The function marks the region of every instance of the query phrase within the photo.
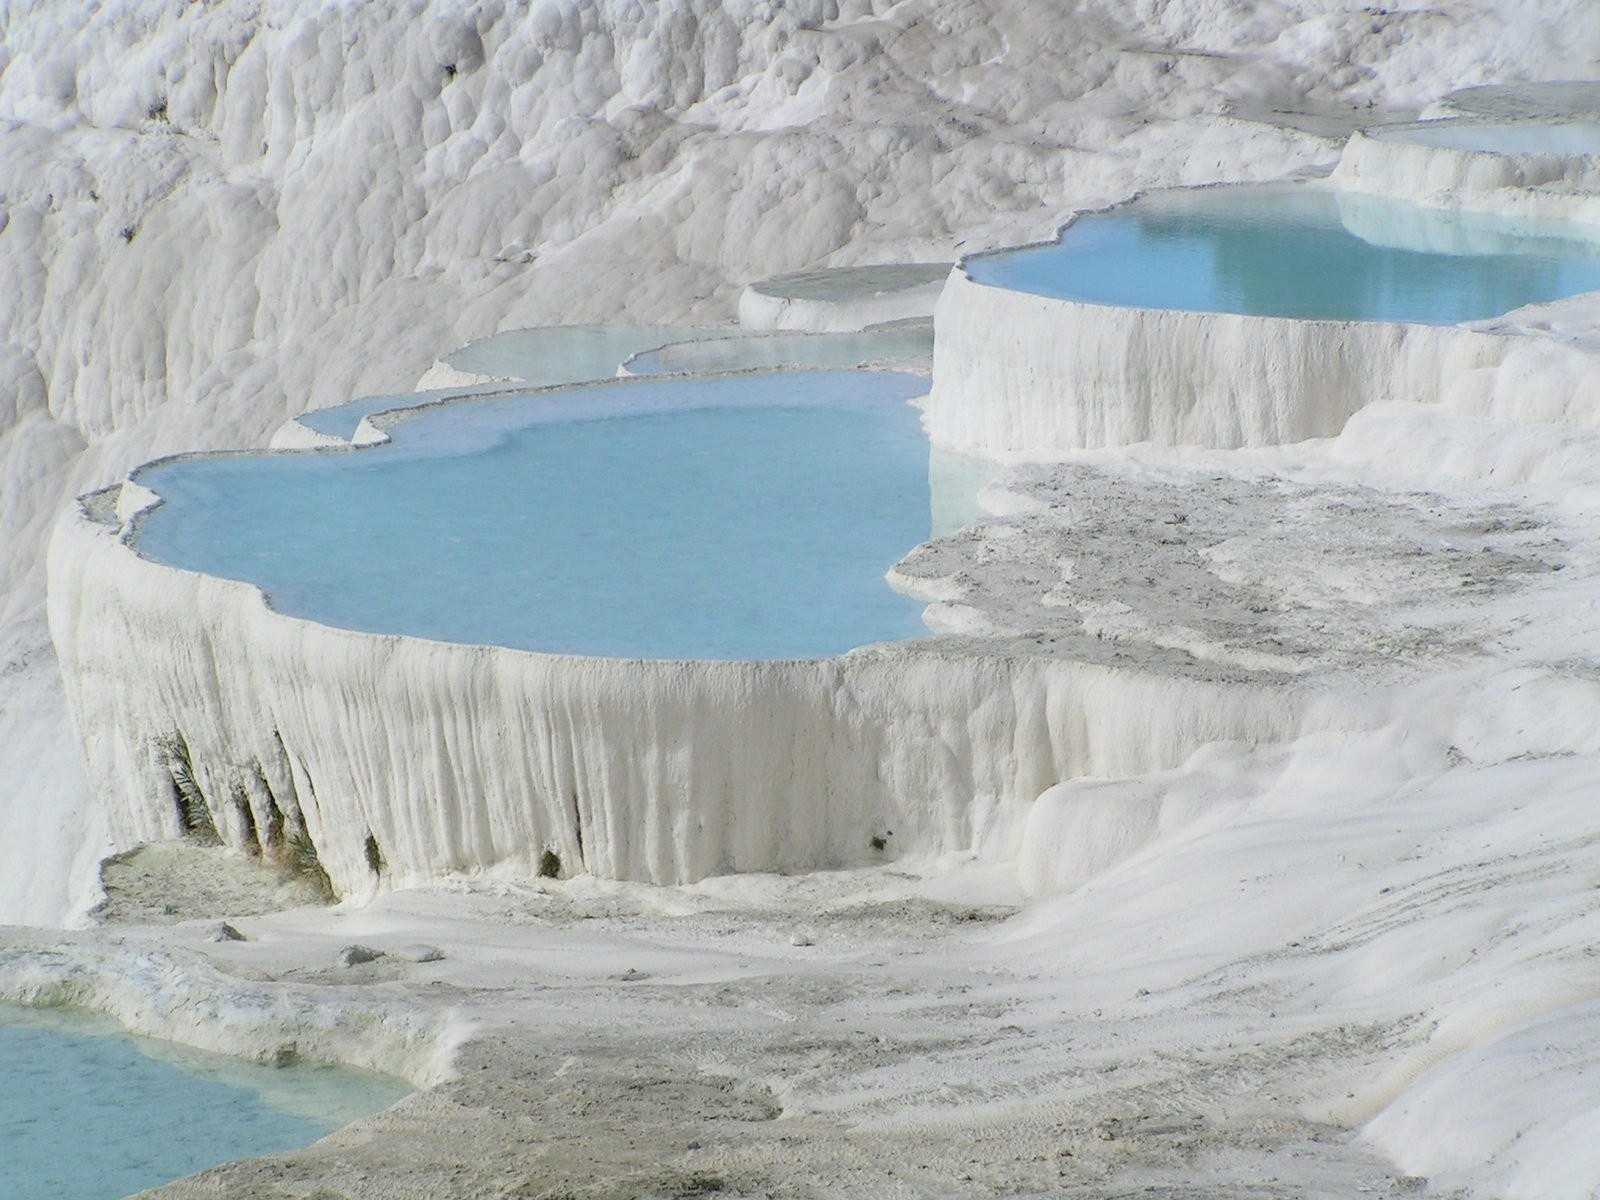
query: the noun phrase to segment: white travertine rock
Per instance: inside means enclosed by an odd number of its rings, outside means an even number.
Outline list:
[[[104,798],[118,847],[182,834],[171,757],[177,744],[225,844],[248,850],[274,828],[305,828],[338,892],[349,895],[508,862],[532,873],[546,848],[576,872],[659,883],[685,883],[716,873],[834,866],[868,860],[872,836],[893,827],[897,855],[985,850],[1002,858],[1014,856],[1021,813],[1046,786],[1079,775],[1125,776],[1178,765],[1200,745],[1217,741],[1278,741],[1353,721],[1346,707],[1271,679],[1186,677],[1079,663],[997,647],[907,643],[865,648],[830,661],[686,662],[580,658],[339,630],[273,612],[255,587],[149,563],[120,541],[118,529],[72,509],[61,519],[51,550],[51,623],[95,792]],[[368,863],[369,835],[386,863],[381,881]]]
[[[507,376],[482,374],[458,369],[441,359],[436,361],[423,373],[416,385],[417,391],[463,387],[503,382],[511,383],[516,381]]]
[[[1548,147],[1540,148],[1538,134],[1530,132],[1528,148],[1473,146],[1464,135],[1462,145],[1433,144],[1408,137],[1409,132],[1445,122],[1425,122],[1419,125],[1354,133],[1347,142],[1331,180],[1344,190],[1403,198],[1424,205],[1475,210],[1516,217],[1600,223],[1600,158],[1593,152],[1564,152]]]
[[[1600,351],[1559,338],[1488,332],[1480,329],[1358,321],[1318,321],[1118,307],[1043,297],[975,282],[957,269],[937,307],[933,385],[925,421],[934,444],[960,452],[995,455],[1041,454],[1144,442],[1224,448],[1270,445],[1336,435],[1354,412],[1376,401],[1406,401],[1444,405],[1452,412],[1515,421],[1600,422]]]
[[[99,828],[66,727],[41,715],[62,708],[43,618],[43,549],[53,517],[72,496],[119,479],[135,463],[180,450],[263,445],[296,412],[412,386],[442,350],[503,330],[554,322],[726,320],[741,282],[820,267],[933,260],[1043,236],[1071,208],[1109,203],[1147,187],[1275,177],[1332,162],[1330,143],[1302,132],[1217,116],[1226,103],[1417,107],[1464,83],[1582,75],[1596,10],[1576,0],[1496,0],[1463,23],[1433,11],[1333,12],[1311,0],[1241,14],[1230,0],[1128,5],[1098,0],[1067,13],[1043,1],[919,0],[784,5],[698,0],[677,4],[423,1],[402,15],[386,6],[277,0],[158,1],[136,4],[15,3],[0,8],[0,273],[9,285],[0,320],[0,736],[0,842],[25,848],[0,876],[0,916],[52,922],[80,920],[96,898],[90,860],[101,843],[53,847],[55,828]]]

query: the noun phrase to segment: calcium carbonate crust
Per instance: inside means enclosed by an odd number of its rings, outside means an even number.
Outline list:
[[[53,933],[47,938],[31,938],[18,929],[0,940],[0,1002],[40,1007],[84,1009],[110,1016],[131,1032],[279,1067],[294,1062],[340,1063],[394,1075],[426,1088],[450,1076],[457,1048],[471,1034],[470,1022],[457,1014],[435,1010],[391,996],[375,999],[358,987],[309,989],[277,981],[245,979],[182,949],[110,943],[92,936]]]

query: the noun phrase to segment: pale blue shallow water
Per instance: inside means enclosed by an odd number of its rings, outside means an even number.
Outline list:
[[[1323,186],[1280,184],[1156,193],[1115,210],[1083,216],[1066,228],[1057,244],[974,258],[966,268],[976,282],[1048,296],[1107,305],[1297,318],[1451,324],[1496,316],[1525,305],[1600,289],[1600,242],[1587,239],[1581,227],[1424,209],[1397,200],[1338,194]]]
[[[1541,154],[1569,156],[1600,154],[1600,120],[1483,122],[1451,120],[1437,120],[1420,124],[1384,130],[1383,138],[1453,149],[1508,154]]]
[[[275,1070],[168,1046],[161,1060],[140,1052],[161,1045],[108,1033],[104,1023],[37,1016],[0,1008],[0,1196],[8,1200],[114,1200],[227,1161],[306,1146],[355,1118],[393,1104],[410,1090],[397,1080],[328,1068],[298,1067]]]
[[[926,382],[904,375],[855,372],[800,372],[726,379],[651,381],[599,386],[546,396],[473,401],[425,412],[391,428],[393,444],[367,451],[203,457],[147,468],[137,478],[166,499],[140,527],[138,550],[158,562],[259,584],[279,610],[339,627],[538,650],[621,657],[763,659],[827,656],[869,643],[923,635],[922,604],[893,591],[883,579],[888,568],[930,534],[929,449],[910,399],[926,391]]]
[[[503,391],[510,386],[502,381],[454,388],[425,390],[418,392],[367,396],[349,403],[303,413],[296,420],[301,424],[320,433],[348,441],[353,438],[362,420],[376,413],[425,406],[449,399]]]
[[[468,345],[449,355],[444,362],[459,370],[500,377],[499,381],[418,392],[364,397],[344,404],[302,414],[297,420],[310,429],[349,441],[362,419],[375,413],[425,405],[442,399],[507,390],[506,379],[537,388],[614,379],[622,362],[636,353],[690,339],[717,336],[715,328],[659,326],[554,326],[504,332]]]
[[[694,339],[719,336],[723,332],[714,327],[608,325],[604,326],[556,326],[508,331],[472,343],[452,353],[444,361],[459,370],[506,377],[541,386],[602,380],[615,376],[621,361],[641,351]]]
[[[932,322],[908,322],[878,329],[851,333],[821,333],[787,332],[681,341],[642,352],[627,361],[628,370],[636,376],[783,369],[846,369],[871,363],[899,366],[931,360],[933,348]]]

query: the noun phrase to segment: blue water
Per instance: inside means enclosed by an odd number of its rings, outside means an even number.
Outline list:
[[[1281,184],[1157,193],[1109,212],[1087,215],[1070,224],[1055,245],[974,258],[967,268],[977,282],[1059,298],[1122,306],[1282,317],[1448,324],[1496,316],[1525,305],[1600,289],[1600,245],[1563,225],[1423,209],[1394,200],[1340,195],[1325,187]]]
[[[538,386],[597,381],[614,377],[623,360],[641,351],[699,338],[718,336],[721,331],[714,327],[604,325],[600,326],[556,326],[508,331],[471,343],[448,356],[445,362],[459,370],[508,377]]]
[[[426,391],[365,397],[340,405],[303,414],[297,420],[310,429],[349,441],[362,419],[375,413],[415,407],[447,398],[506,391],[508,379],[537,388],[614,379],[623,361],[638,352],[719,333],[713,328],[658,326],[556,326],[508,331],[468,345],[446,357],[446,363],[457,369],[501,378],[495,382]]]
[[[296,420],[301,424],[320,433],[348,441],[353,438],[362,420],[376,413],[394,411],[433,404],[442,400],[505,391],[509,385],[501,381],[455,388],[426,390],[406,393],[367,396],[349,403],[303,413]]]
[[[1434,120],[1418,124],[1385,129],[1382,133],[1383,138],[1453,149],[1508,154],[1530,154],[1568,156],[1600,154],[1600,121],[1591,120],[1482,122],[1466,120]]]
[[[336,626],[453,641],[618,657],[770,659],[832,655],[860,645],[922,635],[921,604],[892,591],[885,571],[930,533],[928,446],[909,398],[925,392],[926,382],[894,373],[808,372],[715,380],[673,380],[604,385],[547,396],[473,401],[433,410],[394,427],[392,445],[364,451],[206,457],[147,468],[137,477],[167,501],[146,518],[136,544],[142,554],[163,563],[259,584],[282,611]]]
[[[845,369],[872,363],[906,363],[931,359],[933,348],[932,322],[909,322],[869,331],[846,333],[814,333],[788,332],[676,342],[639,353],[626,363],[630,372],[639,375],[785,369]]]
[[[0,1009],[0,1196],[8,1200],[114,1200],[227,1161],[306,1146],[354,1118],[395,1103],[409,1090],[397,1081],[329,1068],[302,1067],[274,1070],[167,1046],[168,1062],[140,1053],[161,1045],[105,1033],[102,1024],[36,1016]]]

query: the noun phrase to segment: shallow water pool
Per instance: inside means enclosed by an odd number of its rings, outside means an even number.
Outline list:
[[[122,1034],[108,1021],[0,1006],[0,1195],[10,1200],[114,1200],[224,1162],[305,1146],[357,1118],[393,1104],[411,1090],[399,1080],[341,1069],[306,1066],[272,1069]]]
[[[1058,298],[1107,305],[1273,317],[1450,324],[1496,316],[1526,305],[1600,289],[1600,244],[1562,224],[1427,209],[1380,197],[1344,195],[1322,186],[1281,184],[1158,192],[1107,212],[1083,215],[1066,228],[1057,244],[976,257],[967,263],[968,275],[979,283]]]
[[[884,572],[930,533],[928,446],[911,399],[926,390],[925,380],[884,372],[800,372],[735,378],[618,383],[533,397],[472,401],[430,410],[392,427],[393,444],[369,450],[201,457],[148,467],[137,478],[166,500],[141,522],[138,552],[162,563],[258,584],[279,610],[335,626],[451,641],[615,657],[763,659],[828,656],[865,644],[924,635],[921,604],[890,589]]]
[[[1600,154],[1600,120],[1486,122],[1451,120],[1438,120],[1384,130],[1382,138],[1448,149],[1505,154],[1576,156]]]
[[[607,325],[603,326],[554,326],[507,331],[466,345],[446,357],[445,362],[458,370],[513,379],[539,386],[587,382],[614,377],[623,359],[650,348],[719,335],[716,327]]]
[[[443,399],[507,390],[507,380],[537,388],[602,381],[614,378],[624,360],[643,351],[718,334],[715,328],[660,326],[553,326],[509,331],[466,345],[445,358],[446,364],[458,370],[493,377],[483,383],[417,392],[363,397],[344,404],[302,414],[298,423],[319,432],[349,441],[362,420],[372,414],[431,404]]]
[[[931,360],[933,345],[932,321],[911,321],[873,330],[844,333],[782,332],[677,342],[648,350],[629,358],[625,367],[635,375],[693,374],[775,369],[846,369],[873,363],[900,368]]]

